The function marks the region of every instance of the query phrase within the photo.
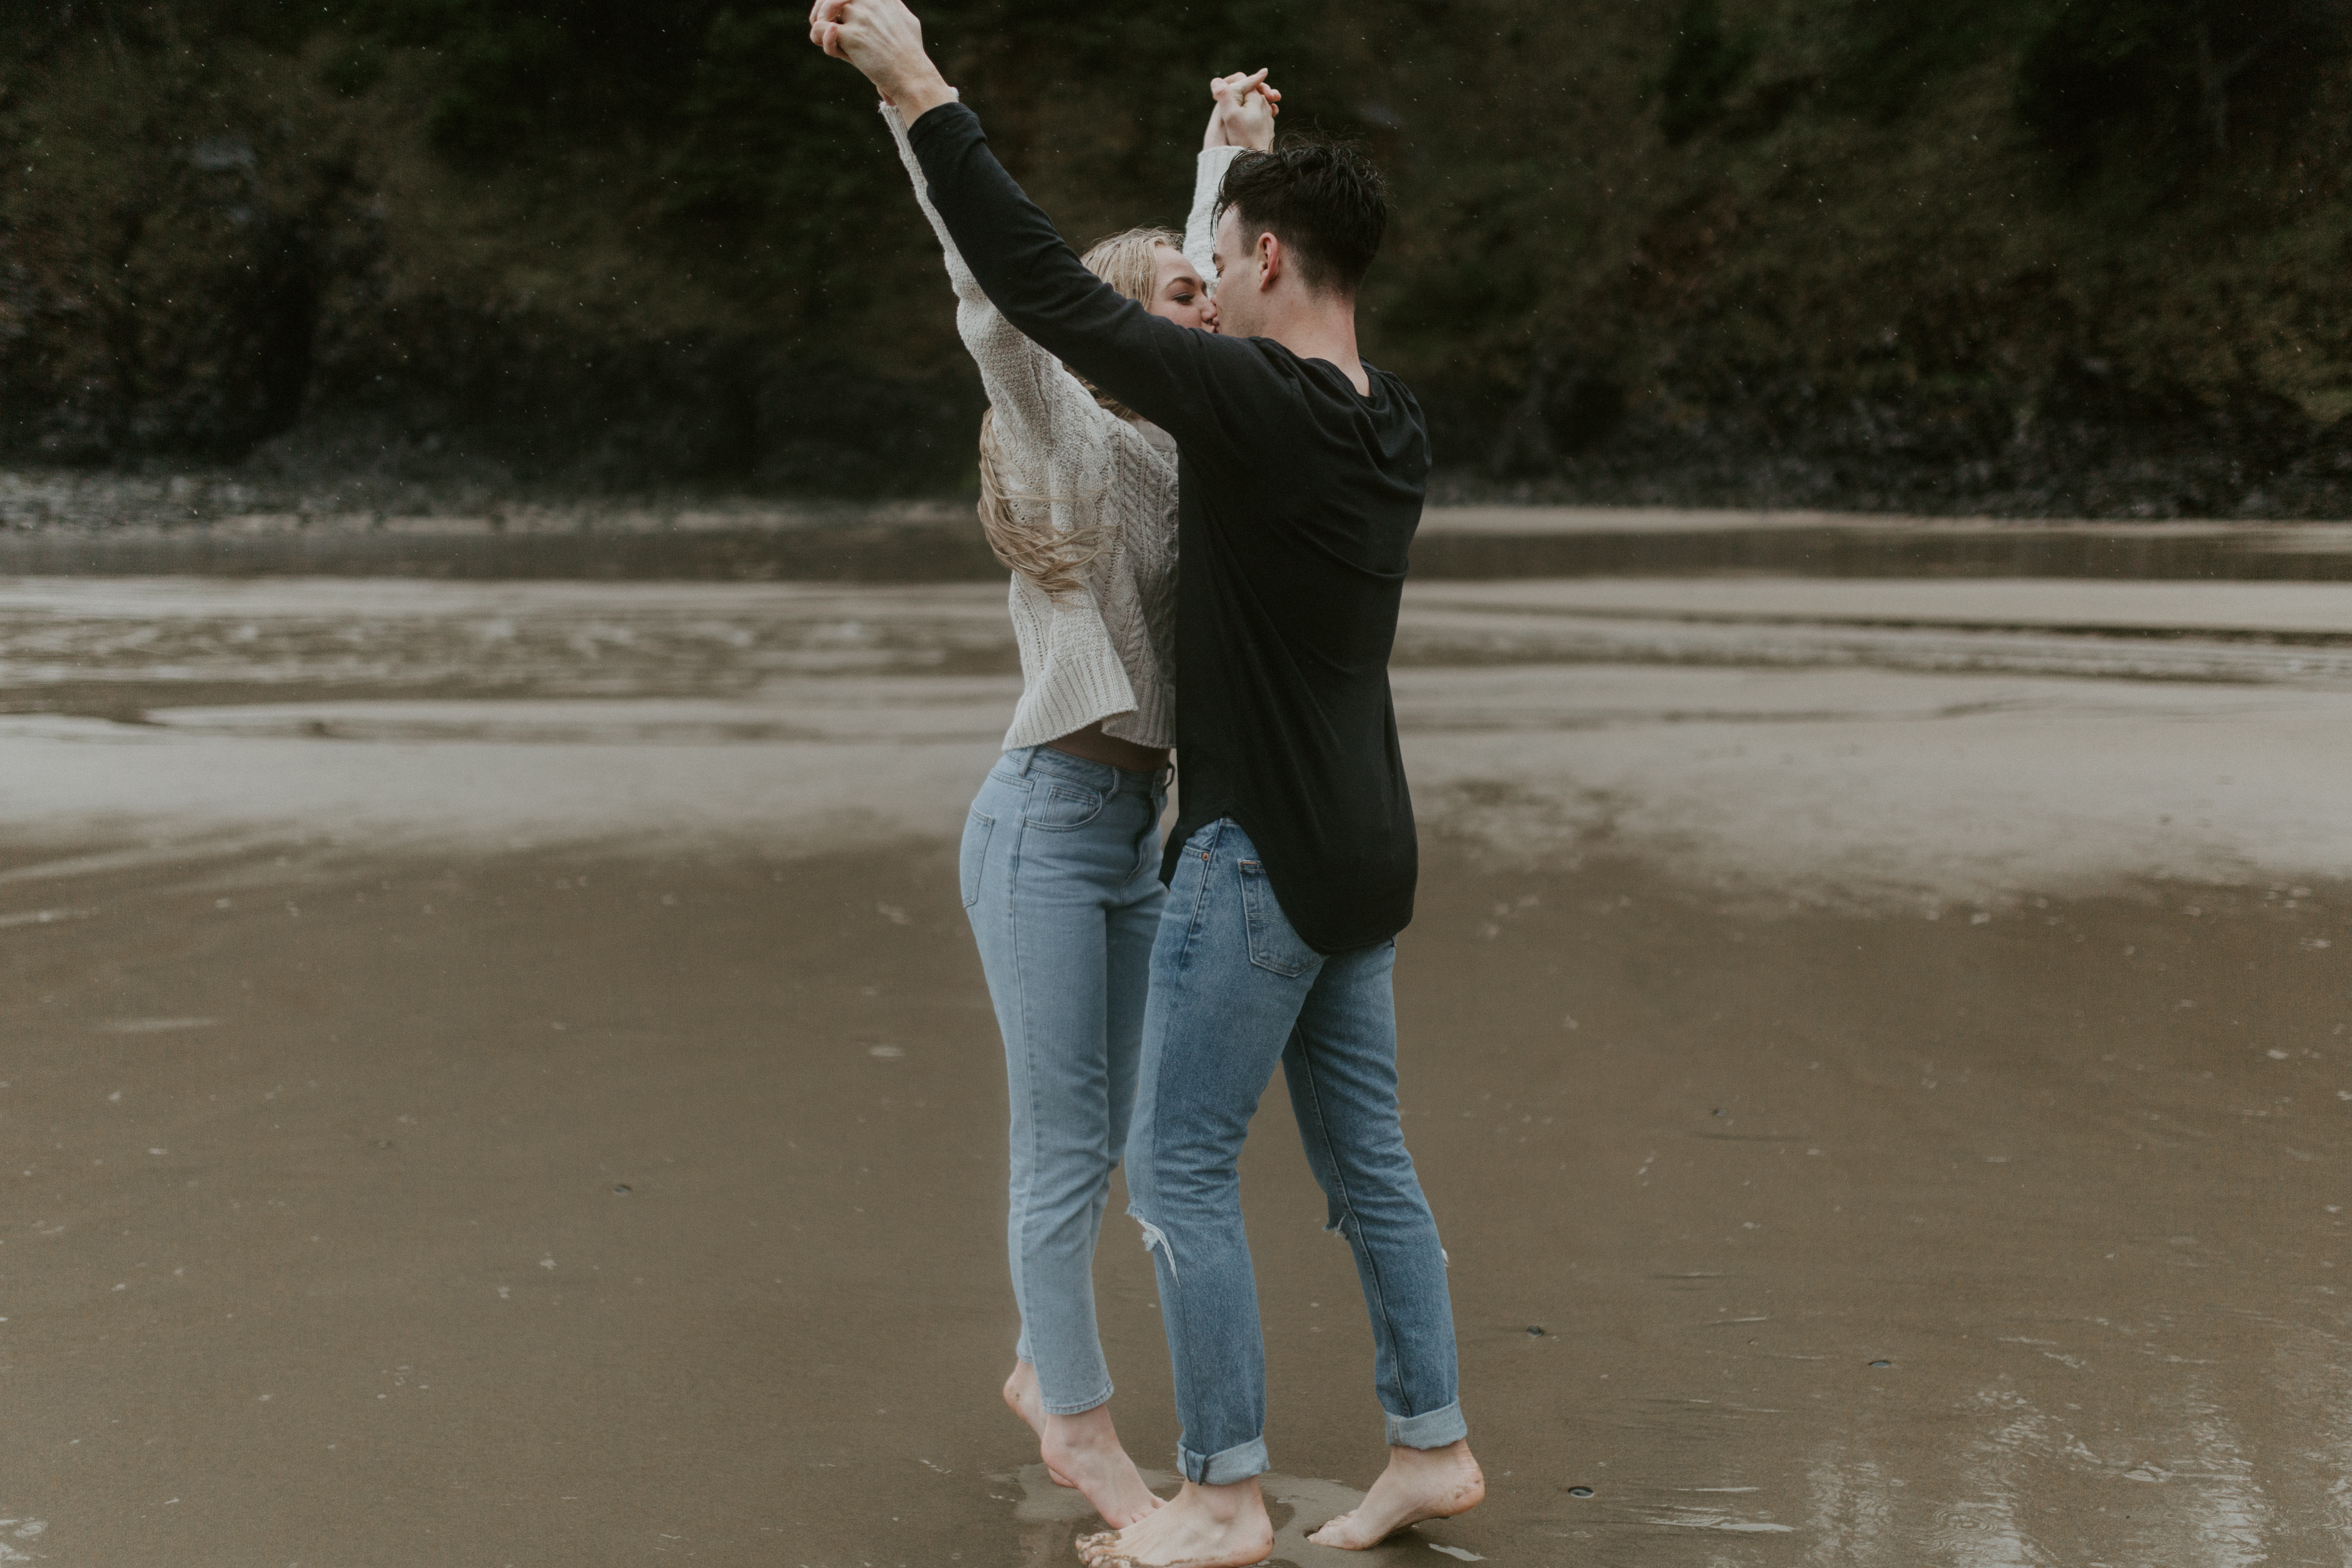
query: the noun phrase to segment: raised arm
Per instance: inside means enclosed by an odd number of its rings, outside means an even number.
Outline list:
[[[1195,189],[1184,232],[1183,250],[1187,259],[1213,290],[1218,277],[1213,257],[1215,207],[1226,170],[1243,151],[1271,149],[1282,92],[1266,82],[1266,70],[1237,73],[1211,81],[1213,103],[1196,167]]]
[[[913,124],[908,134],[927,178],[931,200],[991,300],[1017,329],[1125,405],[1160,425],[1181,444],[1213,426],[1213,363],[1257,363],[1258,354],[1245,343],[1160,320],[1090,273],[992,155],[975,114],[959,102],[936,107]]]
[[[909,139],[928,184],[929,201],[989,300],[1024,335],[1182,442],[1215,434],[1213,363],[1228,374],[1264,374],[1259,354],[1247,344],[1161,321],[1090,273],[992,156],[975,114],[959,102],[922,47],[920,26],[900,0],[819,0],[812,14],[812,40],[857,66],[909,120]]]
[[[909,142],[903,116],[895,105],[885,103],[881,110],[914,185],[917,199],[942,247],[947,270],[958,300],[958,332],[979,369],[986,395],[994,411],[997,438],[1016,469],[1051,487],[1062,477],[1053,470],[1078,458],[1083,448],[1075,435],[1086,426],[1118,422],[1055,359],[1018,330],[992,303],[929,199],[921,168]]]
[[[1198,155],[1194,192],[1183,235],[1184,256],[1213,292],[1218,277],[1213,258],[1215,205],[1226,170],[1244,149],[1229,146],[1205,149]]]
[[[909,142],[904,115],[895,105],[886,101],[879,106],[883,119],[893,138],[902,163],[909,175],[918,204],[942,247],[945,265],[953,289],[960,300],[985,300],[985,294],[961,255],[952,237],[929,200],[922,170]]]

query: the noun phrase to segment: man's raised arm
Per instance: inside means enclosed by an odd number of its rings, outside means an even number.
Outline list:
[[[991,301],[1024,334],[1182,442],[1215,418],[1207,379],[1213,360],[1249,353],[1242,345],[1158,319],[1087,270],[1042,211],[1024,194],[991,153],[976,115],[960,102],[923,48],[919,24],[900,0],[819,0],[812,15],[812,41],[855,65],[905,114],[933,205]]]

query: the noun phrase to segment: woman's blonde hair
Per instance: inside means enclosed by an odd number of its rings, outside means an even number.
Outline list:
[[[1047,508],[1059,498],[1015,492],[1006,483],[992,409],[983,415],[979,432],[980,521],[994,558],[1056,599],[1083,587],[1082,572],[1101,553],[1108,535],[1100,524],[1060,533],[1055,529]],[[1100,240],[1081,258],[1082,264],[1123,295],[1148,306],[1157,289],[1160,247],[1181,249],[1181,237],[1164,228],[1137,228]],[[1097,403],[1124,419],[1138,417],[1098,392]]]

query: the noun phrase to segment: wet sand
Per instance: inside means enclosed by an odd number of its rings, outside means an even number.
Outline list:
[[[580,598],[280,603],[199,584],[98,606],[86,585],[17,584],[0,610],[12,718],[0,721],[0,1563],[558,1563],[674,1558],[815,1568],[1062,1563],[1083,1527],[995,1396],[1014,1330],[1001,1258],[1002,1059],[952,882],[950,837],[1007,703],[986,597],[955,587],[791,605],[781,589],[651,588]],[[1914,584],[1870,605],[1613,591],[1644,626],[1745,616],[1703,657],[1618,641],[1593,657],[1455,622],[1532,607],[1417,600],[1397,687],[1428,838],[1421,903],[1399,961],[1407,1127],[1450,1247],[1467,1400],[1491,1500],[1369,1560],[1684,1564],[2340,1563],[2352,1550],[2345,1206],[2352,1204],[2352,830],[2341,807],[2352,688],[2324,672],[2242,664],[2228,679],[2040,673],[2024,645],[2101,619],[2241,635],[2352,633],[2323,599],[2038,612],[1916,600]],[[1379,1465],[1368,1338],[1347,1254],[1328,1237],[1276,1083],[1244,1170],[1267,1325],[1283,1561],[1349,1561],[1296,1543]],[[1148,1258],[1115,1218],[1097,1268],[1123,1429],[1146,1465],[1175,1441]],[[1915,642],[1784,658],[1791,616],[1807,636],[1871,619],[1889,637],[1976,637],[1973,665],[1921,663]],[[1563,588],[1533,611],[1596,609]]]

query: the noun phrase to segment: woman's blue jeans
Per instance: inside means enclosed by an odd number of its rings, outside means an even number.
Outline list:
[[[1130,1207],[1154,1256],[1181,1431],[1178,1458],[1184,1478],[1200,1484],[1235,1483],[1267,1469],[1264,1347],[1236,1168],[1250,1121],[1279,1061],[1311,1170],[1328,1199],[1328,1223],[1352,1248],[1375,1343],[1374,1383],[1391,1445],[1441,1448],[1465,1437],[1444,1252],[1402,1134],[1398,1110],[1392,942],[1324,956],[1307,946],[1288,925],[1248,836],[1232,820],[1204,826],[1184,844],[1155,943],[1128,1175]]]
[[[1022,1329],[1016,1354],[1035,1365],[1045,1412],[1073,1415],[1104,1404],[1114,1391],[1097,1334],[1091,1268],[1113,1170],[1122,1159],[1133,1102],[1151,952],[1164,895],[1157,878],[1166,775],[1128,772],[1041,746],[1004,752],[974,800],[961,845],[960,882],[1006,1050],[1011,1116],[1008,1250]]]

